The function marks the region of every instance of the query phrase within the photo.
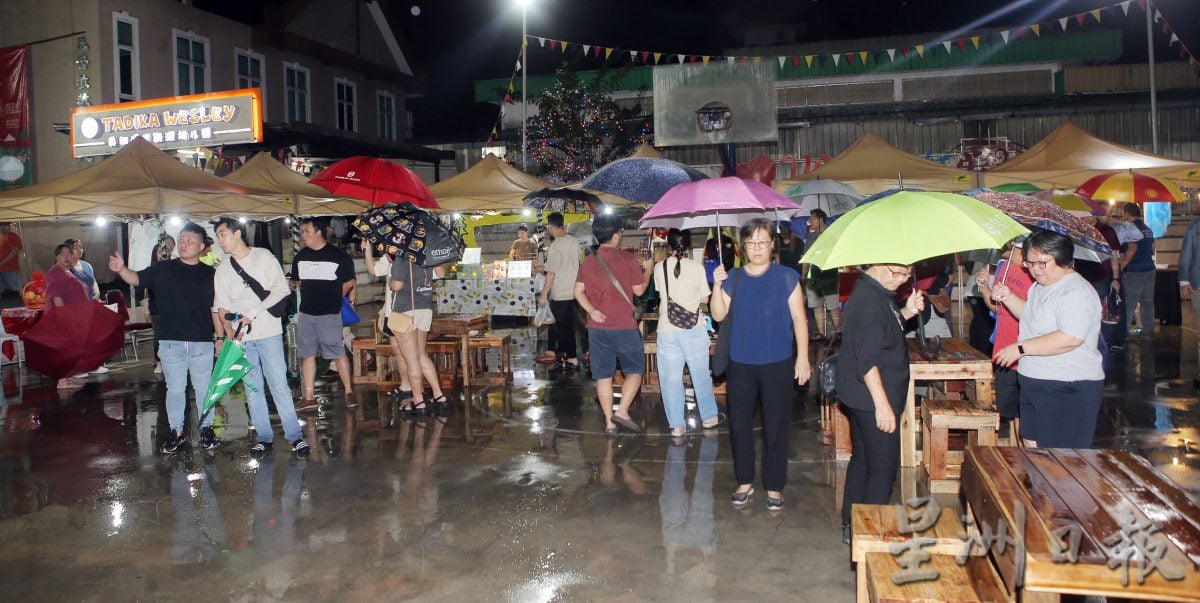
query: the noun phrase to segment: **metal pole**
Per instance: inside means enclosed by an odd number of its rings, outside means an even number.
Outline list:
[[[1154,9],[1152,3],[1146,2],[1146,24],[1148,57],[1150,100],[1150,122],[1152,145],[1152,152],[1158,154],[1158,130],[1155,67],[1154,40],[1153,35],[1153,17]]]
[[[528,110],[527,97],[527,36],[526,32],[527,22],[527,6],[522,6],[522,37],[520,50],[521,60],[522,84],[522,124],[521,128],[522,136],[522,144],[521,148],[522,156],[522,171],[528,171],[527,152],[527,114]]]

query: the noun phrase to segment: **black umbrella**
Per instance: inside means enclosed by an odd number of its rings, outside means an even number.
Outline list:
[[[540,210],[576,213],[594,213],[596,206],[603,203],[598,195],[583,190],[566,187],[544,188],[526,195],[523,199],[524,205]]]
[[[409,203],[390,203],[372,209],[358,216],[353,223],[359,234],[370,243],[379,255],[385,254],[394,261],[400,258],[428,268],[458,261],[465,245],[458,233],[438,220],[436,216]]]

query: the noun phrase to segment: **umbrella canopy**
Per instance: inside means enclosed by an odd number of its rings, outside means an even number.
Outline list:
[[[600,197],[594,193],[581,189],[566,187],[558,187],[556,188],[544,188],[530,193],[524,197],[524,204],[529,207],[544,210],[568,213],[594,213],[596,206],[603,203]]]
[[[355,219],[352,226],[370,243],[378,254],[386,254],[394,261],[406,260],[429,268],[457,261],[461,258],[461,252],[465,245],[458,233],[438,220],[436,216],[409,203],[390,203],[371,210]]]
[[[614,161],[600,168],[580,184],[582,188],[618,196],[637,203],[655,203],[669,190],[676,185],[708,178],[704,173],[671,160],[640,157],[631,157]]]
[[[528,174],[508,164],[490,152],[482,161],[455,176],[434,184],[429,188],[438,201],[438,208],[445,211],[468,211],[518,209],[524,207],[523,199],[532,192],[553,187],[552,183]]]
[[[229,390],[251,370],[251,364],[246,357],[242,344],[230,338],[223,346],[214,366],[209,386],[205,394],[200,414],[201,418],[211,410]]]
[[[208,216],[236,214],[250,216],[284,216],[292,213],[280,205],[278,194],[228,181],[182,163],[138,136],[115,154],[98,163],[51,181],[0,193],[0,220],[17,220],[105,216],[133,216],[184,213],[193,216]]]
[[[1041,188],[1031,183],[1025,182],[1017,182],[1015,183],[1009,183],[999,184],[991,189],[997,192],[1029,194],[1041,191]]]
[[[1106,173],[1094,177],[1083,183],[1075,192],[1095,201],[1142,203],[1147,202],[1181,202],[1185,197],[1178,187],[1171,183],[1154,176],[1132,170]]]
[[[1034,197],[1020,194],[989,191],[983,191],[967,195],[1001,211],[1019,223],[1028,227],[1053,231],[1071,238],[1075,246],[1074,258],[1097,262],[1111,257],[1113,252],[1103,237],[1091,223],[1085,219],[1074,215],[1050,203]]]
[[[409,202],[421,207],[437,209],[438,205],[433,194],[421,178],[400,164],[384,159],[361,156],[354,156],[333,164],[311,179],[311,183],[321,187],[337,196],[349,197],[370,202],[375,206],[391,202]]]
[[[801,261],[826,269],[838,267],[882,263],[913,264],[923,259],[969,250],[1001,247],[1008,241],[1027,232],[1025,228],[1001,212],[983,203],[962,195],[949,193],[901,191],[894,194],[860,206],[836,220],[805,254]]]
[[[836,216],[847,212],[854,208],[864,197],[851,187],[835,180],[816,180],[799,183],[788,189],[784,194],[798,203],[803,213],[807,213],[815,209],[821,209],[829,216]]]
[[[1098,204],[1093,204],[1083,197],[1073,192],[1059,189],[1032,192],[1031,196],[1050,203],[1074,215],[1082,217],[1093,215],[1102,215],[1106,210]]]
[[[644,228],[677,228],[684,229],[719,226],[739,226],[753,218],[764,217],[764,213],[771,212],[770,217],[789,218],[800,211],[799,206],[770,187],[759,182],[735,177],[725,177],[717,179],[707,179],[678,185],[669,190],[642,218],[639,225]]]
[[[315,215],[352,215],[368,209],[370,205],[366,202],[354,199],[331,197],[329,192],[318,186],[311,184],[306,177],[282,164],[266,152],[260,152],[253,156],[240,168],[226,176],[226,180],[249,187],[268,191],[278,194],[294,214],[302,216]]]
[[[115,312],[96,301],[89,301],[82,303],[69,305],[46,312],[42,317],[23,337],[26,354],[26,361],[29,367],[55,379],[90,371],[97,368],[108,358],[120,349],[124,341],[124,327],[122,318]]]

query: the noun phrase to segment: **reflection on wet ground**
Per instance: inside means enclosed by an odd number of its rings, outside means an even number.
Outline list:
[[[516,329],[515,383],[506,387],[475,387],[465,399],[460,393],[449,416],[415,422],[399,419],[395,405],[366,385],[358,389],[361,406],[347,410],[337,385],[325,384],[321,413],[306,416],[305,431],[313,451],[302,460],[279,447],[269,459],[252,460],[245,407],[228,397],[217,423],[223,446],[212,455],[196,450],[167,459],[155,452],[166,429],[163,388],[148,362],[121,364],[80,390],[62,392],[11,365],[3,368],[3,401],[0,411],[0,599],[172,600],[213,597],[232,600],[429,599],[530,601],[561,599],[741,600],[778,598],[847,601],[854,597],[847,550],[839,541],[838,489],[845,464],[833,462],[817,436],[817,410],[804,393],[797,393],[787,510],[768,514],[763,498],[738,511],[726,501],[734,485],[726,432],[717,431],[670,439],[657,396],[642,396],[632,414],[647,426],[644,435],[605,436],[592,385],[582,376],[546,370],[535,363],[531,330]],[[1134,449],[1194,494],[1200,494],[1195,332],[1189,327],[1164,328],[1153,343],[1129,343],[1110,376],[1096,445]],[[901,481],[919,483],[919,472],[905,470]]]

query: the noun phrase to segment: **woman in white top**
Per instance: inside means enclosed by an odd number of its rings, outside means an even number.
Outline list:
[[[375,277],[385,276],[384,302],[376,322],[376,330],[385,335],[392,348],[392,357],[396,367],[396,374],[400,380],[400,385],[389,393],[395,397],[402,407],[407,400],[412,398],[412,387],[405,362],[397,340],[387,328],[387,318],[391,311],[393,293],[390,286],[391,261],[385,256],[375,260],[372,247],[368,241],[362,240],[362,246],[367,273]]]
[[[710,291],[703,266],[687,257],[691,249],[691,237],[687,231],[671,229],[667,236],[667,244],[672,254],[654,268],[655,287],[660,296],[659,319],[657,333],[657,356],[662,400],[672,436],[683,436],[687,430],[684,412],[684,397],[683,372],[685,363],[689,370],[703,425],[706,429],[715,427],[721,422],[714,396],[709,365],[709,338],[700,305],[708,301]]]

